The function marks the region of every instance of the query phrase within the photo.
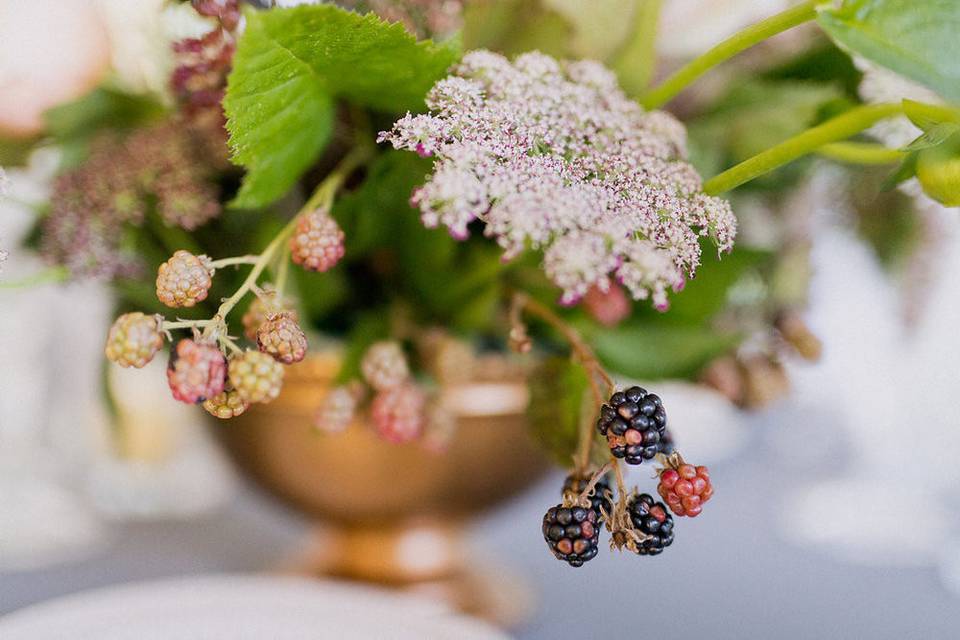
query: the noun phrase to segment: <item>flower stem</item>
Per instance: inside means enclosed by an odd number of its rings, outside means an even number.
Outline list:
[[[648,109],[655,109],[668,102],[690,84],[710,69],[743,51],[775,35],[815,18],[816,14],[815,7],[821,0],[808,0],[744,29],[718,44],[697,58],[688,63],[643,97],[641,104]]]
[[[815,151],[818,155],[838,161],[850,164],[867,165],[881,165],[895,163],[901,161],[906,154],[902,151],[888,148],[882,145],[872,143],[852,142],[838,142],[826,144]]]
[[[702,188],[707,194],[714,195],[723,193],[796,159],[813,152],[827,144],[843,140],[868,128],[878,121],[902,114],[902,106],[896,102],[857,107],[791,138],[723,172],[707,181]]]

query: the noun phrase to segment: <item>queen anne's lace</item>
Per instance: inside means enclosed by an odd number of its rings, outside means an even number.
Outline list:
[[[529,247],[544,249],[544,266],[549,277],[563,290],[561,302],[569,305],[579,300],[592,285],[606,291],[611,275],[622,281],[636,299],[651,298],[657,308],[666,309],[668,289],[679,290],[700,264],[700,238],[709,235],[723,252],[731,250],[737,223],[726,201],[703,194],[699,175],[685,159],[685,131],[683,125],[665,112],[645,112],[619,90],[615,76],[600,64],[588,61],[561,63],[541,53],[524,54],[512,62],[487,50],[468,53],[450,76],[438,82],[426,98],[431,114],[406,115],[378,139],[435,159],[434,172],[412,198],[428,228],[444,224],[456,239],[466,238],[471,221],[483,220],[486,235],[497,239],[509,260]]]

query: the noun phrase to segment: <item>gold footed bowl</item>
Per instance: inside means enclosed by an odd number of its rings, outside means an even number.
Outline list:
[[[416,442],[396,446],[380,439],[369,425],[357,422],[340,434],[319,434],[310,422],[340,365],[334,356],[316,355],[286,369],[283,391],[274,403],[254,406],[243,415],[215,428],[216,435],[241,471],[279,499],[318,521],[311,550],[296,569],[313,574],[338,577],[418,591],[446,600],[457,608],[503,625],[517,624],[529,611],[531,599],[523,581],[502,572],[480,571],[463,543],[464,525],[476,514],[525,490],[548,469],[547,461],[530,437],[525,418],[528,391],[522,380],[471,383],[448,389],[445,403],[457,416],[458,427],[446,452],[435,454]]]

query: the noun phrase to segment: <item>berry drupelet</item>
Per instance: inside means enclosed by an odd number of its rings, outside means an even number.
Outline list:
[[[645,493],[631,498],[628,504],[628,512],[632,523],[636,530],[648,537],[644,541],[636,543],[636,552],[640,555],[656,555],[673,542],[673,518],[667,511],[666,506],[662,503],[654,501],[653,497]]]
[[[623,460],[628,464],[637,465],[652,458],[661,452],[661,441],[667,425],[666,413],[659,396],[637,386],[633,386],[623,391],[614,393],[602,407],[597,425],[598,432],[607,438],[612,455]]]
[[[555,557],[566,562],[573,567],[579,567],[596,556],[598,551],[599,532],[598,515],[593,509],[576,506],[568,507],[561,504],[549,509],[543,517],[542,531],[544,538]]]

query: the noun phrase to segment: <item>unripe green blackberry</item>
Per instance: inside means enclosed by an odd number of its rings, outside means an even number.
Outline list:
[[[241,319],[244,330],[244,334],[252,343],[257,341],[257,331],[270,315],[282,312],[289,313],[294,322],[299,322],[298,315],[289,300],[283,299],[269,283],[263,286],[262,295],[255,296]]]
[[[216,417],[222,419],[227,419],[239,416],[249,408],[250,403],[242,398],[236,390],[226,390],[204,401],[202,406],[207,412]]]
[[[214,272],[210,258],[204,255],[196,256],[186,250],[177,250],[170,259],[160,265],[156,282],[156,293],[159,300],[167,306],[176,308],[191,307],[205,299],[212,284],[212,276]]]
[[[141,368],[151,361],[163,344],[163,337],[160,331],[160,321],[158,316],[148,316],[140,312],[134,312],[121,315],[110,328],[105,348],[105,354],[108,359],[123,367]]]
[[[400,345],[393,341],[381,341],[370,346],[365,354],[361,363],[361,370],[366,381],[375,389],[379,391],[395,388],[404,383],[409,376],[409,369],[405,355]]]
[[[314,418],[314,425],[318,430],[330,433],[338,433],[347,429],[354,420],[358,402],[358,395],[357,390],[349,385],[345,385],[332,388],[324,398]]]
[[[240,354],[235,354],[229,361],[229,379],[231,384],[241,398],[251,403],[267,403],[275,399],[279,395],[282,385],[284,371],[282,366],[270,356],[258,351],[248,350]]]

